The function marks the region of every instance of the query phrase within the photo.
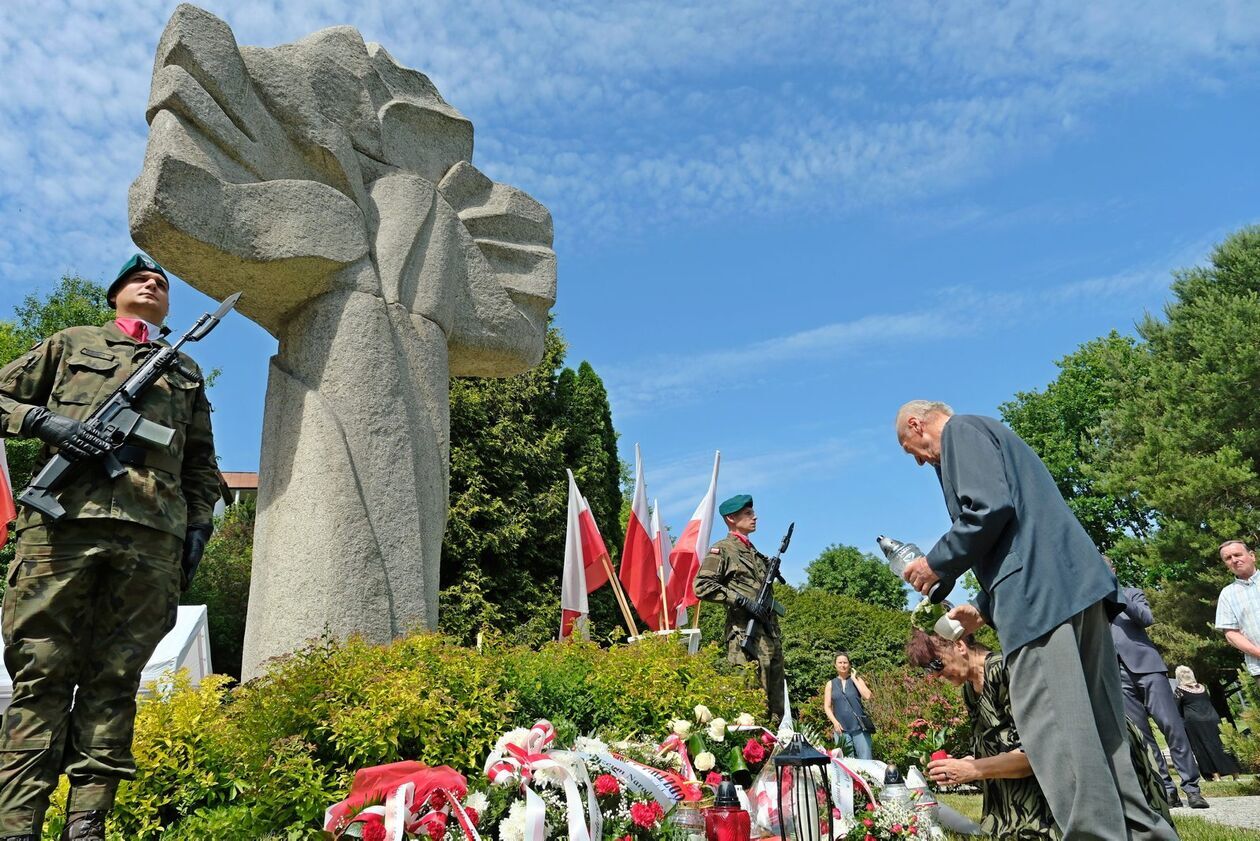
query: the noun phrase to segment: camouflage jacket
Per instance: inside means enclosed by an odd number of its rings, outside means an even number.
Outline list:
[[[208,402],[201,373],[190,357],[180,353],[180,365],[193,379],[175,369],[166,373],[141,397],[137,409],[146,419],[176,430],[169,447],[148,451],[146,466],[126,465],[126,474],[112,481],[98,464],[81,465],[57,495],[66,512],[65,519],[112,519],[137,523],[184,538],[187,523],[209,523],[220,490]],[[158,343],[136,343],[112,322],[102,327],[71,327],[48,338],[0,370],[0,436],[19,435],[25,416],[38,405],[73,419],[83,420],[140,366]],[[20,505],[16,529],[47,523],[41,513]],[[47,446],[42,453],[45,459],[53,453]]]
[[[697,596],[704,600],[727,604],[727,623],[745,624],[751,615],[735,605],[737,596],[743,596],[752,601],[757,600],[771,560],[732,534],[714,544],[704,559],[695,580],[694,587]],[[771,636],[777,635],[778,621],[773,612],[770,617]]]

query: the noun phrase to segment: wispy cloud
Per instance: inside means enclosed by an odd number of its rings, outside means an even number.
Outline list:
[[[674,406],[696,401],[721,382],[723,390],[740,389],[761,375],[792,365],[815,371],[861,364],[877,352],[910,341],[956,338],[1012,327],[1081,306],[1095,307],[1125,300],[1143,300],[1167,287],[1175,270],[1199,264],[1227,232],[1216,230],[1176,245],[1160,258],[1112,273],[1061,278],[1032,284],[1015,277],[1004,283],[1002,290],[980,289],[968,284],[937,288],[930,306],[900,313],[875,314],[801,330],[758,341],[700,353],[678,352],[624,360],[611,360],[600,365],[615,410],[621,419],[654,409],[667,399]],[[741,372],[740,381],[731,383],[728,375],[733,369]],[[1143,314],[1135,309],[1130,316],[1130,324]]]
[[[833,476],[845,466],[867,456],[875,445],[870,430],[860,430],[847,437],[830,437],[806,444],[762,449],[755,455],[738,457],[724,456],[720,466],[719,495],[727,493],[723,489],[754,488],[766,493],[788,485],[798,486],[812,479]],[[677,530],[690,516],[708,487],[713,455],[710,451],[654,462],[650,451],[644,454],[649,499],[659,500],[664,518]]]
[[[1260,66],[1260,5],[1219,0],[1192,4],[1121,2],[1084,7],[1070,0],[944,4],[915,0],[879,4],[759,3],[533,3],[522,0],[352,3],[347,0],[276,0],[264,3],[219,1],[205,4],[231,23],[241,43],[268,45],[290,41],[327,25],[349,23],[434,79],[446,97],[478,125],[478,163],[494,176],[520,185],[552,207],[561,243],[569,248],[663,225],[811,212],[816,214],[941,195],[1047,149],[1087,125],[1093,112],[1118,97],[1154,90],[1211,95]],[[126,239],[126,187],[139,169],[146,129],[143,118],[154,47],[174,0],[127,3],[126,15],[106,1],[16,0],[0,9],[0,75],[7,89],[0,107],[0,207],[0,274],[17,287],[51,260],[82,268],[115,263]]]

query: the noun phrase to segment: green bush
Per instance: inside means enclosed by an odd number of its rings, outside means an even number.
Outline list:
[[[938,747],[934,741],[957,757],[969,754],[970,723],[960,690],[941,680],[928,678],[920,671],[906,665],[880,672],[863,674],[873,697],[863,705],[878,728],[873,740],[873,753],[877,758],[896,765],[904,771],[911,765],[922,765],[922,757]],[[832,729],[823,709],[824,696],[820,690],[799,711],[799,721],[830,736]]]
[[[730,669],[713,645],[687,657],[675,639],[654,639],[604,650],[592,643],[550,643],[537,652],[491,639],[480,651],[459,646],[437,634],[414,634],[387,646],[372,646],[356,638],[343,642],[324,640],[274,664],[264,677],[230,689],[230,678],[212,675],[194,690],[185,676],[177,677],[171,690],[141,705],[136,730],[137,779],[121,785],[110,837],[129,840],[210,838],[245,841],[270,834],[289,839],[314,837],[325,808],[344,795],[355,769],[405,759],[452,766],[475,778],[497,738],[506,730],[549,717],[567,737],[586,732],[611,738],[664,736],[670,719],[686,715],[699,702],[732,719],[742,710],[757,714],[763,699],[745,672]],[[60,814],[52,814],[49,829],[60,825]]]
[[[206,605],[212,664],[217,672],[239,679],[240,675],[252,562],[252,545],[256,508],[255,498],[247,497],[239,503],[230,506],[216,524],[215,531],[191,585],[181,598],[181,604]]]

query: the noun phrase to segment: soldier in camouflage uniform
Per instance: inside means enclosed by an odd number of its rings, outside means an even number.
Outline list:
[[[50,795],[64,771],[71,785],[63,841],[100,841],[118,782],[135,774],[131,747],[140,673],[161,638],[174,626],[181,582],[186,586],[208,541],[219,486],[205,386],[196,364],[186,355],[142,397],[137,408],[145,418],[176,431],[168,448],[154,449],[126,445],[116,453],[127,472],[112,481],[96,460],[107,444],[81,424],[161,343],[160,326],[169,309],[167,277],[159,266],[138,254],[121,269],[107,296],[120,318],[102,327],[73,327],[49,337],[0,371],[0,435],[36,436],[45,442],[44,457],[57,452],[81,463],[57,498],[67,513],[55,522],[23,505],[16,520],[17,544],[2,607],[5,664],[13,680],[13,697],[0,729],[0,839],[38,839]]]
[[[696,577],[694,587],[698,598],[727,605],[726,634],[729,662],[739,665],[751,662],[756,664],[759,681],[766,694],[769,714],[774,721],[781,720],[784,710],[784,670],[781,639],[777,616],[774,611],[758,612],[756,602],[768,571],[769,559],[757,551],[747,536],[756,530],[757,519],[751,496],[744,494],[729,498],[718,507],[730,531],[728,536],[714,544],[706,556]],[[754,638],[754,657],[751,661],[742,650],[749,618],[757,618],[761,631]]]

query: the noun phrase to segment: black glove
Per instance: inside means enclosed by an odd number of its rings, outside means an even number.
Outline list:
[[[212,524],[206,523],[188,525],[184,542],[181,563],[181,591],[187,590],[195,574],[213,530]]]
[[[736,605],[753,616],[763,624],[768,624],[768,612],[759,607],[757,603],[742,595],[736,597]]]
[[[73,461],[99,457],[111,449],[111,442],[81,422],[52,412],[43,407],[35,407],[29,411],[23,421],[22,434],[36,437],[57,448],[60,454]]]

